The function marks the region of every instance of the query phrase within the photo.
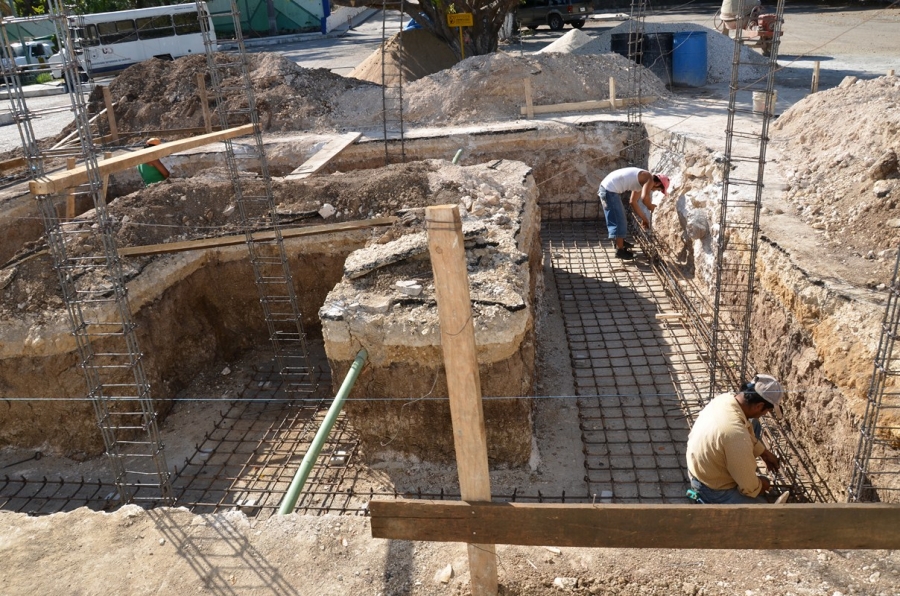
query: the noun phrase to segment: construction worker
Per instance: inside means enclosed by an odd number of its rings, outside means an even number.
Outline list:
[[[605,177],[601,183],[598,194],[603,205],[609,237],[615,243],[617,259],[633,259],[634,255],[629,249],[633,248],[633,244],[625,240],[628,232],[628,227],[621,195],[627,192],[631,193],[630,203],[635,216],[639,218],[644,229],[650,230],[652,211],[656,208],[652,201],[652,191],[659,190],[666,196],[670,182],[668,176],[652,173],[637,167],[628,167],[613,171]]]
[[[759,374],[739,392],[718,395],[700,412],[689,434],[686,456],[692,492],[699,502],[721,504],[766,503],[764,496],[772,486],[767,477],[758,475],[756,457],[761,458],[769,471],[777,471],[780,463],[778,458],[768,450],[760,440],[761,429],[757,419],[771,412],[777,417],[781,416],[780,404],[783,394],[783,387],[773,376]]]
[[[166,180],[170,175],[169,170],[164,166],[158,158],[147,163],[139,164],[137,168],[145,186]],[[155,137],[147,140],[144,147],[152,147],[161,144],[161,140]]]

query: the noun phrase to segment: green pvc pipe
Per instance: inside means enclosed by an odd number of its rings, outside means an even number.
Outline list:
[[[279,508],[279,514],[284,515],[292,513],[301,492],[316,460],[341,411],[346,398],[352,389],[369,355],[364,347],[358,353],[321,425],[314,438],[295,475]]]
[[[463,150],[461,147],[456,153],[452,160],[452,165],[457,165],[461,156]]]

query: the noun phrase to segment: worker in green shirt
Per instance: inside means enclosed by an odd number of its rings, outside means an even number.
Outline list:
[[[138,165],[137,168],[145,186],[166,180],[170,175],[168,169],[163,165],[159,159]],[[160,138],[153,138],[146,140],[145,147],[158,146],[161,142]]]

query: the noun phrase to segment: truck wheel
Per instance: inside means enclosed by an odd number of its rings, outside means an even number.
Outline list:
[[[548,18],[548,24],[551,30],[556,31],[562,30],[564,26],[564,22],[561,16],[557,14],[551,14]]]
[[[585,20],[578,20],[570,22],[571,26],[577,29],[581,29],[585,24]]]

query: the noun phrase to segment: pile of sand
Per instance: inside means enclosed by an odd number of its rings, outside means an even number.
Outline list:
[[[897,162],[900,149],[900,77],[881,77],[866,81],[847,78],[840,86],[808,96],[795,104],[777,119],[772,129],[772,141],[783,155],[798,157],[785,161],[790,187],[786,195],[813,228],[821,231],[827,243],[872,259],[895,254],[900,238],[900,169]],[[889,279],[893,259],[879,259],[878,280]]]
[[[386,41],[383,47],[374,52],[347,76],[379,84],[382,84],[383,76],[395,77],[399,70],[404,84],[453,66],[459,61],[452,50],[432,33],[423,29],[413,29],[396,34]]]

